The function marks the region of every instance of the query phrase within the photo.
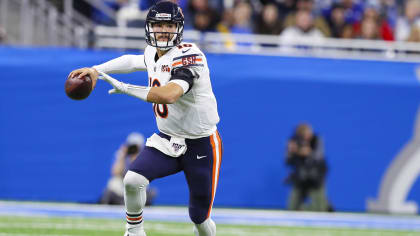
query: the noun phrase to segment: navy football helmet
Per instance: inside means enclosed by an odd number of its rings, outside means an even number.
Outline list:
[[[147,44],[158,48],[162,50],[167,50],[171,48],[180,44],[183,38],[184,18],[181,8],[176,4],[172,2],[168,1],[160,1],[151,7],[147,15],[145,27],[146,39]],[[164,22],[172,23],[176,24],[176,30],[174,33],[162,32],[154,32],[152,27],[154,23],[159,23]],[[156,35],[158,33],[164,33],[169,34],[169,38],[165,41],[158,41]]]

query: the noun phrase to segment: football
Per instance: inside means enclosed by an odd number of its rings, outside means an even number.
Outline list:
[[[70,78],[67,79],[65,83],[65,91],[68,97],[75,100],[81,100],[87,98],[90,94],[92,90],[92,81],[90,77],[89,76],[85,76],[81,78],[76,77]]]

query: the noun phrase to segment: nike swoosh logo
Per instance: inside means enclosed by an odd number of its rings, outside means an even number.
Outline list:
[[[201,156],[197,155],[197,159],[201,159],[207,157],[205,156]]]
[[[192,48],[188,49],[184,51],[182,51],[182,53],[186,53],[187,52]]]

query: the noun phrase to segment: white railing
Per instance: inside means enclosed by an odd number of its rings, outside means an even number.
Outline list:
[[[6,32],[6,39],[4,43],[9,45],[64,46],[74,46],[84,48],[89,46],[89,34],[93,29],[94,25],[91,20],[73,10],[73,0],[69,0],[63,1],[64,8],[64,12],[59,12],[58,9],[47,0],[0,0],[0,26],[5,28]]]
[[[231,53],[252,54],[275,55],[312,56],[320,57],[373,59],[411,61],[420,62],[420,43],[400,42],[394,42],[378,40],[344,39],[340,39],[326,38],[318,40],[297,39],[292,42],[285,42],[281,40],[279,36],[263,35],[234,34],[216,33],[202,33],[192,30],[186,30],[184,33],[184,41],[193,42],[199,44],[204,50],[217,53]],[[144,28],[109,27],[105,26],[97,26],[94,31],[95,41],[95,48],[136,49],[142,49],[146,48]]]

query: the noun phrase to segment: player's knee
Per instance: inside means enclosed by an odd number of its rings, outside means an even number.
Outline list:
[[[195,224],[199,224],[203,223],[206,219],[207,216],[202,214],[193,214],[195,213],[191,214],[190,212],[190,217],[191,221]]]
[[[204,222],[208,217],[210,209],[211,200],[211,196],[203,195],[190,195],[190,201],[189,214],[191,221],[195,223],[196,224],[200,224]]]
[[[144,176],[134,172],[130,171],[128,171],[124,178],[123,183],[124,181],[124,186],[127,191],[135,191],[139,189],[145,188],[149,183],[149,181]]]
[[[216,234],[216,226],[213,220],[210,219],[212,218],[207,218],[205,221],[199,224],[195,224],[194,228],[195,235],[200,236],[215,236]]]
[[[208,206],[207,208],[203,207],[198,208],[192,207],[191,206],[189,210],[189,214],[191,221],[195,224],[200,224],[204,222],[207,219],[208,215]]]

